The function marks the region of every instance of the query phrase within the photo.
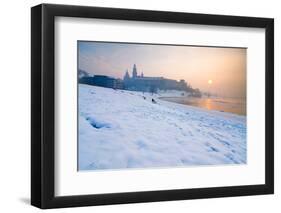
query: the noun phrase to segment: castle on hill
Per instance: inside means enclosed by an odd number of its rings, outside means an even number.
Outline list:
[[[187,91],[189,87],[185,81],[186,80],[180,80],[180,81],[169,79],[162,77],[146,77],[142,72],[139,76],[136,65],[135,63],[133,66],[131,78],[128,69],[125,73],[123,80],[124,88],[130,90],[140,91],[149,92],[155,92],[158,90],[180,90]]]
[[[127,69],[123,78],[123,79],[114,78],[109,76],[103,75],[97,75],[91,76],[86,72],[82,70],[79,70],[79,83],[87,84],[92,85],[110,88],[117,89],[133,90],[134,91],[150,92],[154,93],[158,90],[176,90],[187,91],[192,92],[193,90],[184,80],[176,81],[178,80],[169,79],[162,77],[146,77],[142,72],[139,76],[138,73],[137,67],[134,63],[133,67],[131,77]]]

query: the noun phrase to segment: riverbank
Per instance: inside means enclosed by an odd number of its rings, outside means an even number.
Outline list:
[[[196,107],[188,106],[161,100],[159,95],[153,95],[146,93],[112,89],[79,84],[79,128],[78,132],[79,140],[78,144],[79,150],[79,170],[123,169],[128,168],[143,168],[211,165],[234,164],[246,164],[246,117],[223,112],[210,111]],[[151,102],[153,98],[156,103]]]

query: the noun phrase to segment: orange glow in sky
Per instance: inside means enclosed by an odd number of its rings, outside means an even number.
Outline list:
[[[226,97],[246,97],[246,60],[247,48],[224,48],[212,47],[190,46],[157,45],[139,44],[116,43],[102,42],[79,42],[78,44],[78,63],[79,69],[85,70],[91,74],[99,74],[122,78],[127,70],[132,73],[133,64],[137,65],[139,75],[143,72],[144,76],[158,77],[161,76],[172,79],[178,80],[183,79],[187,82],[194,88],[199,88],[201,91],[214,93]]]

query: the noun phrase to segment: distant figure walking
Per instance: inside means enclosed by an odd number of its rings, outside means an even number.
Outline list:
[[[146,100],[146,98],[147,97],[143,96],[143,99]]]
[[[152,103],[156,104],[157,103],[152,97]]]

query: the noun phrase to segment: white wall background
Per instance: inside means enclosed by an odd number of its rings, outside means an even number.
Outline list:
[[[43,2],[35,0],[23,1],[22,0],[1,1],[1,11],[0,54],[0,92],[1,96],[0,113],[0,123],[1,127],[0,144],[0,212],[39,212],[40,210],[29,205],[30,189],[30,7]],[[147,212],[151,211],[158,212],[229,212],[280,212],[281,206],[281,171],[280,167],[281,153],[279,141],[281,140],[281,94],[281,75],[279,71],[281,67],[279,59],[281,54],[280,40],[281,36],[281,15],[280,11],[281,5],[278,0],[249,1],[243,0],[228,1],[222,0],[189,0],[158,0],[130,0],[117,1],[111,0],[104,1],[100,0],[82,0],[78,1],[72,0],[55,0],[51,1],[45,0],[44,3],[75,4],[94,6],[117,7],[157,10],[164,10],[188,12],[233,15],[271,17],[275,18],[275,133],[275,173],[275,195],[211,199],[135,204],[118,205],[50,210],[52,212],[130,212]]]

